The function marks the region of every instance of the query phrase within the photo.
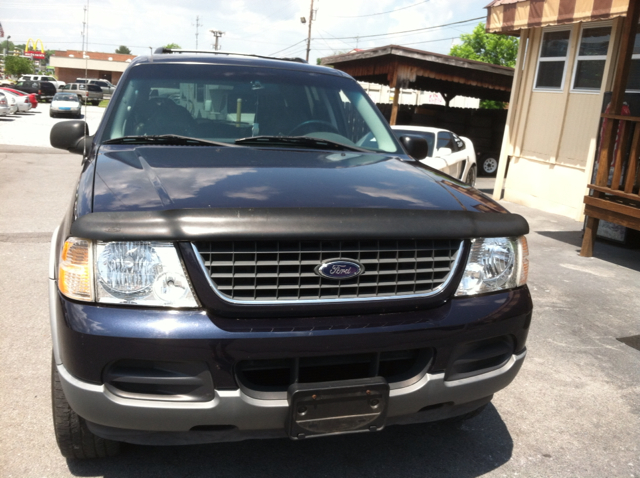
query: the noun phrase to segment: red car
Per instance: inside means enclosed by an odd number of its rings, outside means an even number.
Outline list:
[[[37,107],[38,103],[37,99],[37,95],[33,93],[27,93],[17,90],[10,88],[4,87],[0,87],[0,90],[6,90],[20,96],[28,96],[31,104],[32,105],[31,110],[35,109]]]

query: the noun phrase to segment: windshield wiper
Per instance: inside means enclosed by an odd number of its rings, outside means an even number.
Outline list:
[[[235,140],[235,144],[260,145],[268,145],[272,146],[277,145],[296,146],[317,149],[327,149],[343,151],[353,151],[371,153],[369,150],[346,144],[330,140],[305,136],[256,136],[242,138]]]
[[[170,134],[166,134],[162,135],[125,136],[104,141],[103,144],[152,144],[175,145],[200,145],[215,146],[234,147],[235,145],[230,143],[211,141],[185,136]]]

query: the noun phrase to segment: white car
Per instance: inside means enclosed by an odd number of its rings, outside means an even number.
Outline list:
[[[23,75],[18,81],[47,81],[53,83],[57,90],[59,90],[61,86],[65,85],[65,82],[59,81],[52,76],[42,75]]]
[[[6,90],[3,90],[3,92],[7,98],[12,99],[16,106],[18,113],[24,113],[30,111],[32,107],[32,105],[29,99],[28,95],[24,95],[24,96],[16,94]]]
[[[81,117],[81,110],[82,104],[77,94],[73,93],[58,92],[52,99],[50,110],[50,117],[56,117],[64,115],[68,115],[79,118]]]
[[[474,187],[477,176],[477,167],[475,150],[472,141],[465,137],[460,137],[448,130],[433,127],[413,126],[396,125],[391,127],[394,133],[398,137],[408,134],[420,136],[426,140],[429,147],[429,153],[420,162],[441,171]]]
[[[9,113],[7,114],[11,115],[15,114],[18,110],[18,105],[14,96],[9,94],[10,93],[5,90],[1,91],[4,95],[8,104],[9,109]]]
[[[10,111],[9,102],[3,92],[0,92],[0,116],[5,116],[10,114]]]

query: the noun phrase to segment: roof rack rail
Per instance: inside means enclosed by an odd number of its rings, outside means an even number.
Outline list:
[[[154,52],[154,54],[183,53],[201,53],[222,55],[233,56],[241,56],[275,60],[288,61],[302,63],[307,63],[304,59],[296,57],[290,58],[281,58],[252,54],[232,52],[228,52],[216,50],[202,50],[180,49],[170,49],[163,47],[158,47]]]

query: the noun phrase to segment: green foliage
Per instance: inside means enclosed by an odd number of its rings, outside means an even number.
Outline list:
[[[29,74],[34,72],[34,68],[33,63],[30,59],[14,56],[7,56],[5,63],[5,70],[8,75],[20,76],[25,74]]]
[[[457,57],[489,63],[502,66],[515,67],[518,50],[519,40],[513,37],[503,35],[491,34],[485,32],[485,23],[479,23],[474,29],[471,34],[465,34],[461,35],[462,44],[454,45],[450,50],[449,55]],[[480,108],[487,109],[504,109],[505,103],[497,101],[487,100],[482,100],[480,104]]]
[[[12,41],[11,41],[4,40],[0,41],[0,49],[4,54],[4,52],[5,47],[10,54],[16,47],[15,45]]]
[[[169,49],[182,49],[182,47],[176,43],[170,43],[165,46],[164,47],[164,48]]]
[[[120,45],[115,51],[116,54],[131,54],[131,50],[126,46],[124,45]]]
[[[499,101],[491,100],[481,100],[480,103],[480,109],[505,109],[507,105],[507,103]]]
[[[485,33],[485,23],[479,23],[474,29],[471,34],[465,34],[461,35],[462,44],[454,45],[450,50],[449,55],[457,57],[489,63],[503,66],[514,67],[516,60],[518,49],[519,39],[509,36]]]

